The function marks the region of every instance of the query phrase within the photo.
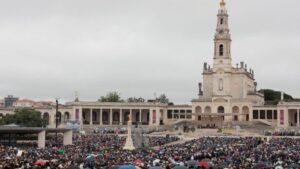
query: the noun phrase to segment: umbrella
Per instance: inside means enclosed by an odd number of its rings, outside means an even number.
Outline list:
[[[76,159],[75,160],[76,163],[80,163],[84,162],[84,159],[80,157]]]
[[[209,163],[205,161],[201,161],[197,164],[202,167],[209,168]]]
[[[70,165],[70,166],[65,169],[81,169],[79,167],[74,165]]]
[[[51,159],[53,160],[49,160],[52,162],[54,162],[52,163],[59,161],[56,159]]]
[[[119,169],[137,169],[132,165],[122,165],[124,166],[120,166]]]
[[[187,164],[189,167],[192,166],[196,166],[197,165],[197,161],[193,160],[191,160],[187,162]]]
[[[177,166],[172,169],[187,169],[187,167],[183,166]]]
[[[59,149],[58,152],[58,153],[63,155],[65,152],[63,149]]]
[[[155,165],[160,163],[160,160],[159,159],[155,159],[153,162],[154,167]]]
[[[291,168],[300,168],[300,165],[296,164],[297,163],[293,163],[288,166]]]
[[[138,159],[134,161],[134,164],[139,165],[143,162],[139,159]]]
[[[228,164],[224,162],[222,163],[221,163],[217,166],[220,168],[225,168],[229,165]]]
[[[263,168],[267,168],[268,167],[266,163],[259,162],[261,163],[256,164],[254,168],[257,169]]]
[[[275,169],[285,169],[281,166],[276,166]]]
[[[163,169],[163,168],[159,166],[154,166],[156,167],[151,167],[148,169]]]
[[[46,162],[41,159],[38,160],[33,164],[38,165],[45,165]]]
[[[86,157],[86,159],[90,159],[96,157],[96,155],[92,154],[90,154],[90,155]]]
[[[115,165],[110,168],[111,169],[119,169],[121,167],[117,165]]]

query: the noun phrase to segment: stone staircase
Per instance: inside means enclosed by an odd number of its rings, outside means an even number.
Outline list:
[[[264,123],[266,122],[257,121],[254,121],[250,122],[234,122],[233,125],[238,126],[240,126],[241,129],[247,132],[255,133],[260,134],[264,134],[264,131],[267,130],[273,130],[276,128],[272,125]]]
[[[273,123],[266,120],[258,120],[257,122],[270,126],[273,126]]]

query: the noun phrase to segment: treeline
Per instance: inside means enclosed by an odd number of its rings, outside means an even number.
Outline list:
[[[36,109],[28,108],[18,108],[13,111],[16,113],[12,114],[7,114],[0,119],[0,125],[16,124],[22,127],[42,127],[46,125],[47,123],[46,121],[41,118],[41,112],[34,110]]]
[[[262,89],[258,91],[263,94],[264,94],[265,104],[268,105],[277,105],[278,103],[281,99],[281,93],[280,91],[276,91],[271,89]],[[300,99],[296,98],[293,98],[291,95],[284,93],[284,101],[288,102],[299,101],[300,101]]]
[[[97,100],[100,102],[121,102],[138,103],[142,103],[147,101],[144,98],[140,97],[130,97],[126,99],[125,100],[121,98],[121,94],[117,92],[110,92],[105,95],[106,96],[102,96]],[[160,96],[151,101],[156,102],[168,104],[172,104],[169,100],[165,94],[161,94]]]

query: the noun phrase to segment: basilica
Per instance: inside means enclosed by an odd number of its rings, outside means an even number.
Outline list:
[[[254,71],[243,61],[235,65],[232,64],[231,48],[231,36],[229,26],[229,19],[225,1],[221,0],[217,16],[217,24],[214,38],[213,65],[203,63],[203,78],[202,82],[198,84],[199,88],[199,93],[194,94],[199,96],[192,100],[190,105],[171,105],[154,102],[138,103],[128,103],[124,102],[120,103],[100,102],[97,101],[93,102],[82,101],[78,99],[60,106],[57,115],[58,122],[59,127],[64,127],[67,122],[72,121],[78,122],[82,128],[109,127],[123,126],[127,124],[129,115],[130,115],[133,124],[139,125],[151,128],[162,126],[170,126],[175,125],[181,122],[190,122],[198,126],[211,126],[220,127],[230,125],[243,123],[251,125],[253,121],[277,128],[287,128],[300,127],[300,113],[300,102],[284,102],[283,99],[276,105],[265,105],[263,94],[257,92],[257,83],[255,80]],[[38,108],[44,118],[49,122],[47,127],[55,127],[56,111],[55,107],[47,106],[49,107]],[[0,112],[10,110],[0,110]]]

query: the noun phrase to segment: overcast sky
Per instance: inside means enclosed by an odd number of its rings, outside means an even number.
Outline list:
[[[124,99],[133,96],[152,99],[155,93],[159,94],[164,93],[175,103],[189,103],[192,98],[197,98],[197,83],[202,81],[202,74],[203,62],[212,63],[213,51],[213,41],[216,25],[216,16],[219,5],[219,0],[25,0],[0,0],[0,55],[1,59],[0,74],[0,97],[12,94],[22,98],[27,98],[48,100],[58,96],[65,101],[73,100],[75,91],[79,91],[80,100],[95,100],[110,91],[118,91]],[[232,38],[232,50],[233,64],[244,60],[255,72],[255,77],[258,83],[258,88],[269,88],[285,91],[295,97],[300,97],[300,49],[299,45],[300,37],[300,0],[227,0]]]

